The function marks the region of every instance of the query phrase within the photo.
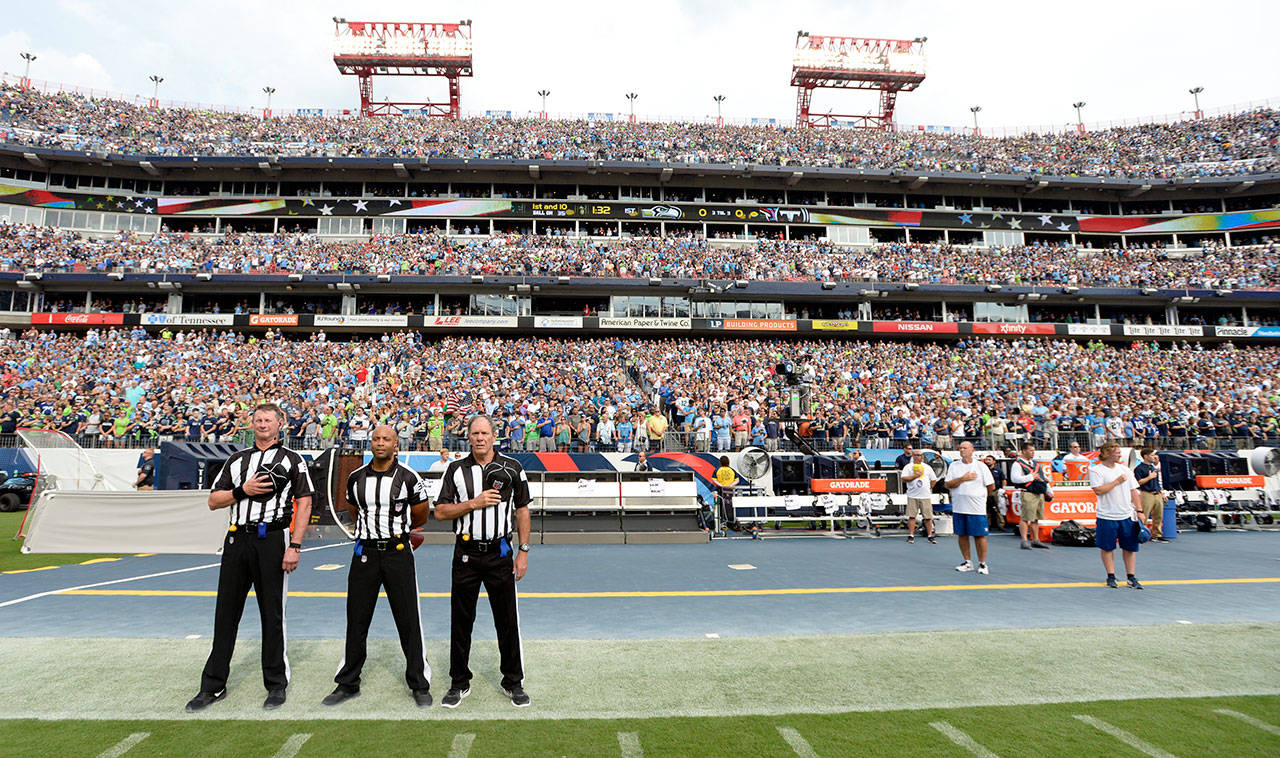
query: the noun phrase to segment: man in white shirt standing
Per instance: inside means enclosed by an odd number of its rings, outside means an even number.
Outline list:
[[[936,481],[936,476],[930,466],[924,462],[923,451],[913,449],[911,460],[902,469],[901,478],[906,487],[908,526],[908,535],[907,540],[909,544],[914,542],[915,529],[917,514],[922,518],[927,538],[930,543],[936,544],[933,526],[933,514],[931,496],[932,487]]]
[[[1019,456],[1014,460],[1010,470],[1010,480],[1020,491],[1020,520],[1018,525],[1022,549],[1041,548],[1046,549],[1050,546],[1041,541],[1038,521],[1043,518],[1044,512],[1045,497],[1048,492],[1048,484],[1041,469],[1034,460],[1035,446],[1029,442],[1024,442],[1021,446]]]
[[[956,567],[956,571],[963,572],[973,571],[969,540],[971,536],[977,548],[978,565],[977,570],[979,574],[989,574],[986,559],[988,544],[988,524],[986,512],[987,493],[994,492],[995,486],[991,471],[985,464],[974,459],[974,445],[966,440],[959,445],[961,460],[950,463],[944,484],[951,494],[954,530],[964,562]]]
[[[1107,587],[1119,588],[1114,571],[1114,551],[1118,541],[1121,548],[1129,588],[1143,589],[1136,576],[1136,554],[1139,548],[1139,525],[1144,516],[1137,481],[1130,469],[1119,463],[1121,449],[1119,443],[1107,442],[1099,450],[1099,462],[1089,469],[1089,482],[1097,497],[1096,543],[1101,552],[1101,559],[1107,574]]]

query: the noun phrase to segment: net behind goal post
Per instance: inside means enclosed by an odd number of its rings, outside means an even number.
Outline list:
[[[17,429],[18,436],[34,456],[37,475],[27,513],[24,517],[16,538],[26,537],[25,527],[42,494],[54,490],[108,490],[113,489],[94,465],[85,450],[68,435],[56,429]]]

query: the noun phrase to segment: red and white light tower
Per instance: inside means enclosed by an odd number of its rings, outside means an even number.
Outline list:
[[[473,76],[471,20],[452,23],[385,22],[357,22],[335,17],[335,40],[333,60],[341,74],[358,76],[361,102],[360,112],[362,116],[396,115],[414,110],[426,116],[460,118],[460,78]],[[439,76],[448,79],[449,102],[373,102],[373,76]]]
[[[797,87],[796,125],[800,127],[831,126],[833,118],[849,118],[856,128],[892,130],[897,93],[916,89],[925,79],[924,36],[913,40],[820,36],[801,31],[797,35],[793,61],[791,85]],[[813,92],[816,88],[879,90],[879,114],[811,114],[810,107]]]

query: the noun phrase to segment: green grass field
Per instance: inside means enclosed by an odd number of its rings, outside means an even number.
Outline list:
[[[973,756],[929,724],[945,721],[997,756],[1096,755],[1141,755],[1140,751],[1076,718],[1076,714],[1095,717],[1175,756],[1259,756],[1280,754],[1280,696],[1189,699],[1153,699],[1026,706],[755,717],[589,720],[405,722],[389,721],[147,721],[95,722],[19,720],[0,723],[0,755],[97,756],[136,732],[149,734],[125,753],[129,756],[273,756],[296,734],[310,735],[297,751],[298,756],[368,755],[573,756],[911,756]],[[1269,725],[1273,730],[1216,712],[1231,710]]]
[[[0,513],[0,573],[11,571],[24,571],[46,567],[78,563],[104,558],[114,558],[119,556],[109,555],[65,554],[24,554],[20,552],[22,541],[11,539],[17,532],[26,511],[21,510],[11,513]]]

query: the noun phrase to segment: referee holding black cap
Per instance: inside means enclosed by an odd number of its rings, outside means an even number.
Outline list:
[[[429,689],[430,670],[424,649],[416,570],[409,538],[410,527],[424,524],[430,509],[425,487],[417,473],[397,461],[398,437],[392,426],[380,425],[371,434],[372,461],[348,475],[347,500],[352,509],[356,540],[348,578],[345,656],[335,677],[336,689],[322,700],[324,705],[337,705],[360,694],[360,678],[367,651],[367,636],[380,589],[384,586],[406,660],[406,681],[419,708],[433,704]]]
[[[284,412],[272,402],[256,405],[251,420],[255,446],[234,453],[222,467],[208,500],[209,509],[232,508],[230,523],[222,552],[216,604],[212,650],[204,668],[199,693],[186,704],[186,712],[197,712],[226,697],[226,684],[247,593],[252,585],[261,616],[263,681],[268,693],[262,707],[269,710],[284,705],[289,677],[284,622],[288,575],[298,566],[302,540],[309,521],[313,489],[304,458],[279,442]],[[291,532],[291,523],[296,523],[296,531]]]
[[[469,694],[472,675],[468,664],[479,589],[482,583],[488,593],[497,635],[503,690],[515,706],[528,706],[531,701],[523,689],[523,657],[518,622],[516,582],[527,573],[530,534],[529,489],[526,474],[516,459],[495,452],[493,421],[486,415],[475,415],[467,426],[471,454],[449,464],[443,475],[435,506],[436,517],[442,521],[452,520],[456,538],[452,564],[450,688],[440,704],[453,709]],[[514,547],[510,539],[513,523],[519,538]]]

